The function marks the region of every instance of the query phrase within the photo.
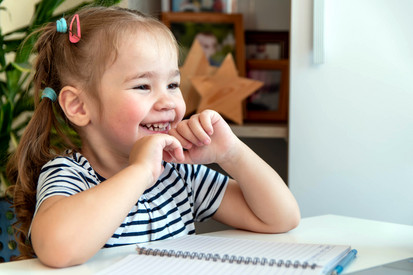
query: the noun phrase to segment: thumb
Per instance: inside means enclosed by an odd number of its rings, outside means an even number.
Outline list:
[[[172,136],[167,136],[169,137],[165,139],[165,142],[163,150],[163,159],[167,162],[181,162],[183,161],[185,157],[184,158],[183,148],[181,144],[176,138]]]

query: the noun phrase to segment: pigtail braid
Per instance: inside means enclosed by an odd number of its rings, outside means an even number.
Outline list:
[[[34,50],[37,54],[35,66],[35,73],[33,83],[34,87],[35,109],[31,119],[25,129],[15,153],[10,158],[7,169],[7,173],[9,178],[13,184],[8,191],[13,196],[13,205],[17,219],[15,226],[15,232],[18,248],[21,254],[18,259],[33,258],[35,254],[29,240],[29,230],[35,210],[37,182],[40,171],[43,165],[60,153],[58,149],[51,145],[51,134],[54,129],[63,142],[69,148],[74,148],[74,146],[68,137],[64,135],[64,132],[59,124],[58,116],[62,117],[62,112],[58,103],[46,98],[39,101],[41,92],[46,86],[52,88],[58,92],[61,88],[60,78],[54,64],[54,50],[53,46],[56,42],[56,33],[54,23],[50,23],[41,30],[42,34],[35,45]]]
[[[48,149],[50,143],[49,136],[52,123],[52,108],[50,105],[54,104],[49,100],[45,100],[36,108],[31,121],[27,126],[18,146],[16,153],[12,157],[9,167],[14,167],[9,170],[9,175],[14,178],[15,185],[12,186],[13,204],[17,218],[17,222],[15,227],[16,231],[16,239],[18,243],[18,247],[22,258],[34,257],[34,253],[31,246],[28,242],[28,234],[35,208],[36,200],[36,194],[37,180],[41,167],[53,156]]]

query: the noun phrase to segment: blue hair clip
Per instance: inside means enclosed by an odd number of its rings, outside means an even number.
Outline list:
[[[48,98],[54,102],[55,102],[57,98],[57,94],[56,93],[52,88],[48,87],[47,87],[43,90],[41,98],[42,99],[46,97]]]
[[[56,28],[57,32],[64,33],[68,32],[67,31],[67,23],[65,19],[63,18],[62,18],[56,21]]]

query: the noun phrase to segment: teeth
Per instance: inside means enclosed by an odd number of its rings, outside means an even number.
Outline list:
[[[142,125],[151,131],[164,131],[168,130],[169,126],[169,123],[154,123],[152,124],[150,123]]]

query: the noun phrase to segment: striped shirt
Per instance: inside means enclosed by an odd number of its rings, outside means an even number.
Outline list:
[[[195,233],[194,221],[203,221],[211,217],[217,210],[223,197],[228,181],[227,177],[202,165],[175,164],[163,162],[164,170],[157,182],[143,193],[122,223],[105,245],[105,247],[110,247],[158,240]],[[58,157],[50,161],[43,166],[38,180],[36,211],[44,200],[55,195],[69,196],[84,191],[97,185],[106,180],[95,172],[86,158],[79,153],[73,153],[71,156]]]

